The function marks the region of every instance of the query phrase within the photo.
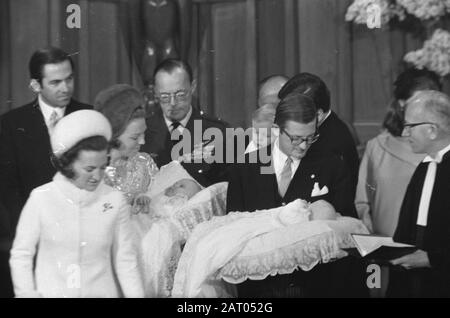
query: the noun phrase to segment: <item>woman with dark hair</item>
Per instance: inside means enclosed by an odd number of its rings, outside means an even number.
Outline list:
[[[371,232],[382,235],[392,236],[396,228],[401,204],[408,184],[416,167],[425,156],[413,153],[406,139],[402,138],[404,110],[405,101],[413,95],[416,91],[429,89],[434,90],[441,90],[441,85],[438,76],[432,72],[426,70],[408,69],[399,75],[394,83],[394,96],[383,122],[383,131],[376,137],[368,141],[366,149],[360,166],[357,190],[355,202],[358,214]]]
[[[103,183],[104,170],[108,163],[109,141],[111,137],[111,127],[107,119],[98,112],[90,110],[81,110],[68,115],[58,122],[51,136],[51,144],[53,152],[53,161],[58,171],[51,182],[33,190],[22,212],[11,252],[10,264],[16,297],[118,297],[123,295],[127,297],[143,297],[142,281],[137,268],[137,257],[133,244],[134,240],[129,221],[129,208],[121,193]]]
[[[126,84],[115,84],[103,90],[96,96],[94,108],[102,113],[109,121],[112,127],[111,156],[111,161],[106,170],[105,178],[105,182],[109,185],[119,190],[125,194],[127,201],[132,207],[132,213],[137,214],[140,212],[149,213],[149,199],[146,194],[153,178],[158,171],[157,166],[148,153],[139,152],[140,148],[145,142],[144,134],[147,128],[145,118],[144,101],[143,97],[139,91],[131,86]]]

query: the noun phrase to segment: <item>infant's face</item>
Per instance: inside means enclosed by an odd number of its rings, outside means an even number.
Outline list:
[[[166,189],[165,194],[166,196],[171,197],[175,196],[176,195],[185,195],[189,199],[201,190],[200,186],[194,181],[190,179],[181,179],[173,184],[172,186]]]
[[[324,200],[319,200],[315,202],[310,204],[310,209],[312,213],[311,212],[310,220],[335,220],[337,216],[334,207],[328,202]]]

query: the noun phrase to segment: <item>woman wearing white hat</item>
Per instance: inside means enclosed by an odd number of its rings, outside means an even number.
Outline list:
[[[142,280],[138,271],[136,251],[133,245],[133,235],[129,225],[129,207],[121,193],[103,183],[104,170],[108,163],[109,141],[112,135],[111,127],[107,119],[97,111],[83,110],[72,113],[60,120],[52,133],[51,142],[55,162],[58,172],[52,181],[33,190],[21,214],[11,254],[10,263],[16,297],[143,297]],[[33,261],[36,255],[35,266]]]

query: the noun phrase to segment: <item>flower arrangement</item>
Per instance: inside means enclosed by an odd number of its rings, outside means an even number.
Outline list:
[[[397,17],[401,20],[405,18],[404,11],[396,4],[389,0],[356,0],[348,7],[345,18],[346,21],[352,21],[357,24],[367,24],[374,15],[378,14],[380,21],[380,26],[385,26],[392,18]]]
[[[373,21],[378,21],[377,27],[379,28],[388,24],[392,19],[397,18],[400,22],[408,16],[419,20],[428,31],[432,30],[440,20],[450,15],[450,0],[354,0],[347,10],[345,20],[358,24],[365,24],[370,28],[374,27]],[[426,68],[442,76],[450,75],[450,34],[448,31],[438,28],[433,33],[431,37],[425,41],[424,45],[421,49],[407,53],[404,58],[405,61],[420,69]]]
[[[403,59],[407,62],[413,64],[416,68],[421,69],[426,68],[436,73],[441,76],[445,76],[450,74],[450,34],[448,31],[440,29],[436,29],[430,39],[425,41],[423,48],[418,50],[407,53]]]
[[[450,0],[396,0],[397,4],[404,10],[409,14],[421,20],[435,19],[441,17],[450,12]]]

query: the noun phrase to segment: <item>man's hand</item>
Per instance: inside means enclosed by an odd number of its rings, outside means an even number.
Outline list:
[[[391,264],[395,265],[399,265],[409,270],[409,269],[422,268],[431,267],[428,256],[427,252],[426,252],[422,250],[418,250],[413,253],[404,256],[390,261]]]

